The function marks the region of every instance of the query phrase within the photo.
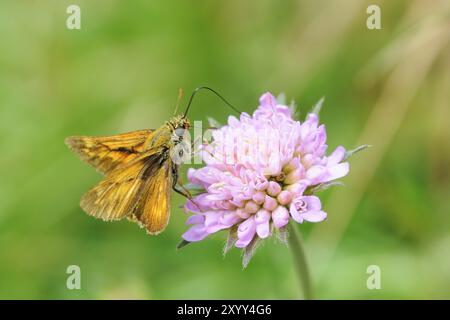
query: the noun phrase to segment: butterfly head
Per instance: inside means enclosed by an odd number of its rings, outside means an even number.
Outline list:
[[[190,123],[188,119],[182,115],[174,117],[168,122],[173,131],[173,137],[175,142],[181,142],[188,131],[190,127]]]

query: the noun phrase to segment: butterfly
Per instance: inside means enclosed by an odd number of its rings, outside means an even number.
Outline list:
[[[190,192],[178,182],[178,171],[183,159],[190,153],[190,141],[188,133],[190,123],[186,116],[195,94],[201,89],[207,89],[215,94],[234,109],[226,100],[210,87],[199,87],[192,93],[185,111],[182,115],[175,116],[156,130],[149,129],[139,130],[111,136],[73,136],[66,138],[65,142],[68,147],[83,160],[106,177],[84,195],[80,202],[81,208],[88,214],[94,217],[108,221],[120,220],[125,218],[137,223],[152,235],[158,234],[165,229],[169,221],[171,190],[191,199]]]

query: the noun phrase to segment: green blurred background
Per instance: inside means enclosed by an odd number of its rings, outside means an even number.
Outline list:
[[[255,298],[293,299],[301,297],[294,275],[289,249],[273,240],[265,241],[246,270],[242,270],[240,251],[235,248],[226,258],[222,258],[223,232],[180,251],[174,250],[185,228],[185,216],[178,207],[184,199],[174,194],[171,224],[163,234],[152,238],[130,222],[105,223],[87,216],[78,206],[80,196],[102,177],[72,154],[62,142],[67,135],[103,135],[159,126],[172,115],[180,86],[188,93],[201,84],[217,89],[242,110],[252,112],[262,92],[285,93],[289,100],[294,99],[304,114],[322,96],[327,97],[320,118],[327,126],[330,149],[342,144],[350,149],[363,142],[374,146],[351,159],[351,173],[344,179],[345,185],[321,194],[329,217],[325,223],[298,226],[304,236],[317,299],[450,298],[450,150],[449,145],[450,93],[450,1],[408,1],[268,1],[176,1],[62,0],[26,1],[4,0],[0,2],[0,256],[0,298],[78,299]],[[224,123],[230,111],[206,91],[196,98],[189,118],[204,121],[209,115]],[[81,6],[81,30],[66,29],[66,7],[72,3]],[[378,4],[381,8],[382,30],[366,29],[367,5]],[[82,290],[66,290],[66,268],[73,264],[80,266]],[[378,265],[381,269],[381,290],[367,290],[367,266]]]

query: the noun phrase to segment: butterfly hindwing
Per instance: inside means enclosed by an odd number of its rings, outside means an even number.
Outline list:
[[[111,172],[108,176],[89,191],[82,197],[80,204],[81,208],[90,215],[107,221],[114,220],[119,220],[130,214],[133,210],[136,203],[136,199],[144,181],[140,178],[145,168],[145,162],[142,160],[135,160],[124,168]]]
[[[146,184],[142,195],[132,215],[131,220],[138,222],[141,226],[146,228],[149,234],[157,234],[163,231],[167,225],[170,217],[170,203],[171,189],[176,179],[176,169],[170,158],[167,157],[156,171],[152,171],[151,176]]]
[[[169,157],[168,152],[164,151],[140,157],[124,167],[121,167],[113,171],[102,181],[87,193],[83,197],[80,204],[83,210],[94,217],[109,221],[122,219],[126,217],[146,228],[149,234],[156,234],[162,231],[166,226],[168,222],[170,214],[170,200],[171,188],[175,180],[173,164]]]

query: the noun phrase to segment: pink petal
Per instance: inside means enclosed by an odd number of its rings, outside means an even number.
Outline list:
[[[330,167],[335,165],[342,161],[345,155],[345,148],[341,146],[338,146],[328,158],[328,163],[327,163]]]
[[[247,246],[252,240],[255,234],[256,230],[256,224],[252,216],[250,218],[240,224],[238,228],[238,239],[235,245],[237,247],[242,248]]]
[[[317,211],[321,210],[321,203],[320,199],[316,196],[303,196],[301,199],[306,202],[308,211]]]
[[[223,225],[225,225],[229,227],[233,226],[235,224],[240,221],[241,218],[236,214],[236,211],[232,211],[230,212],[226,212],[220,217],[219,222]]]
[[[288,190],[292,192],[294,196],[301,196],[305,190],[308,184],[307,182],[303,181],[293,184],[288,186],[287,189]]]
[[[184,209],[193,213],[202,213],[200,204],[198,202],[196,198],[194,201],[194,202],[188,199],[185,204]]]
[[[338,179],[348,174],[349,170],[349,163],[347,162],[343,162],[345,163],[341,163],[330,168],[328,168],[329,174],[329,175],[325,181],[322,182],[325,182],[333,180]]]
[[[259,237],[263,239],[268,237],[270,234],[270,225],[268,221],[257,225],[256,228],[256,232]]]
[[[275,227],[280,228],[285,226],[289,221],[289,214],[288,210],[284,207],[282,206],[278,206],[272,213],[272,219],[275,226]]]
[[[295,221],[299,223],[302,223],[303,221],[302,215],[299,213],[295,206],[294,201],[290,206],[290,212],[291,216],[294,220]]]
[[[319,146],[323,145],[326,141],[327,137],[325,128],[325,124],[324,126],[323,124],[319,126],[317,134],[317,140],[318,146]]]
[[[248,113],[242,112],[240,115],[240,121],[243,123],[248,123],[249,121],[250,119],[251,121],[251,117]]]
[[[217,232],[221,230],[229,228],[229,226],[218,223],[217,224],[210,226],[206,228],[207,233],[210,234]]]
[[[322,221],[326,219],[327,215],[324,211],[309,211],[302,214],[303,219],[310,222],[318,222]]]
[[[219,211],[215,212],[216,211],[211,211],[206,213],[205,214],[205,220],[204,224],[207,229],[206,230],[209,234],[214,233],[222,229],[226,228],[227,227],[219,223],[219,220],[223,213]]]
[[[194,242],[203,240],[207,235],[208,237],[208,232],[206,231],[206,227],[202,225],[195,225],[188,229],[182,236],[182,238],[190,242]]]
[[[185,223],[187,224],[185,225],[194,224],[203,224],[205,220],[205,219],[204,215],[200,214],[196,214],[198,215],[193,215],[189,216]]]
[[[255,216],[255,220],[256,224],[260,224],[268,222],[270,219],[271,215],[269,211],[264,209],[260,209],[256,214]]]
[[[229,116],[228,121],[228,125],[231,127],[236,128],[240,127],[240,123],[238,119],[234,116]]]
[[[292,116],[291,111],[288,106],[282,105],[276,105],[276,109],[277,113],[281,114],[285,116],[290,119]]]
[[[189,168],[187,173],[187,177],[190,182],[194,184],[202,184],[202,182],[196,178],[196,172],[197,170],[193,168]]]
[[[242,219],[246,219],[250,217],[250,214],[248,212],[241,208],[237,208],[235,212],[237,216],[241,218]]]
[[[203,185],[209,185],[213,183],[220,182],[221,180],[221,172],[218,170],[214,168],[210,167],[203,167],[190,173],[190,181],[194,183],[200,183]]]
[[[321,181],[327,172],[326,173],[325,167],[319,166],[316,165],[307,170],[306,174],[306,178],[310,180],[314,183]]]
[[[309,124],[313,127],[317,127],[319,119],[317,114],[313,113],[309,113],[307,116],[307,118],[305,122],[311,123]]]
[[[264,107],[267,106],[275,107],[276,105],[276,98],[269,92],[267,92],[261,96],[259,100],[260,101],[260,105]]]

